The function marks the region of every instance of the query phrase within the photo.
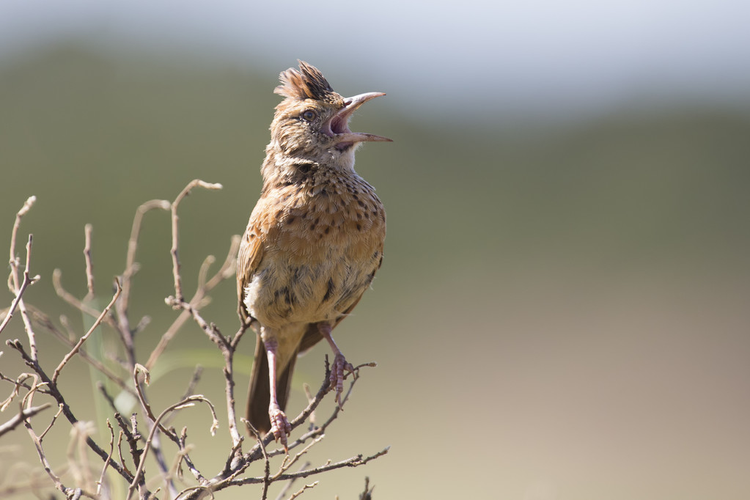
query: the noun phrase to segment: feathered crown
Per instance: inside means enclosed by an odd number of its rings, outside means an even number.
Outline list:
[[[320,71],[316,68],[298,59],[299,65],[299,70],[292,68],[282,72],[280,75],[281,84],[275,88],[274,92],[285,97],[298,100],[311,99],[326,101],[336,100],[339,96],[333,90],[328,82]]]

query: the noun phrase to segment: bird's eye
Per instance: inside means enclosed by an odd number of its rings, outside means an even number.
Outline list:
[[[317,116],[316,112],[312,110],[305,110],[301,115],[303,119],[310,122],[315,120]]]

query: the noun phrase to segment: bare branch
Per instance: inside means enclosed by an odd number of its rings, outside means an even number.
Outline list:
[[[0,404],[0,412],[5,411],[7,408],[18,395],[21,387],[23,387],[31,391],[32,389],[31,387],[25,384],[25,381],[31,378],[35,379],[35,384],[38,380],[37,375],[26,373],[22,373],[14,380],[2,375],[2,379],[10,382],[14,384],[14,388],[10,395]]]
[[[31,196],[26,201],[22,207],[17,213],[14,222],[11,235],[10,252],[10,257],[9,261],[11,272],[8,281],[9,288],[12,293],[16,293],[19,288],[17,270],[19,263],[17,256],[15,255],[16,249],[16,239],[22,217],[31,209],[36,200],[36,196]]]
[[[62,271],[59,269],[54,269],[52,279],[53,286],[58,296],[73,307],[90,316],[96,318],[102,313],[87,305],[65,290],[61,282],[61,277]],[[116,329],[117,327],[111,315],[106,315],[104,318],[104,322],[108,325]]]
[[[29,341],[30,353],[33,360],[38,360],[38,353],[35,334],[23,299],[19,299],[19,308],[25,327]],[[32,282],[37,281],[40,277],[29,278],[29,273],[33,236],[29,234],[26,246],[26,263],[24,273],[24,282],[31,280]],[[18,294],[20,290],[17,286]]]
[[[85,448],[86,439],[90,437],[94,430],[94,423],[81,421],[71,428],[70,441],[67,449],[66,456],[68,463],[68,468],[74,479],[76,485],[83,491],[94,491],[95,487],[87,454]]]
[[[277,481],[283,474],[285,472],[315,445],[319,443],[326,436],[322,435],[312,441],[304,448],[293,457],[294,458],[289,459],[289,455],[286,455],[283,460],[278,472],[270,479],[273,481]]]
[[[143,391],[142,385],[138,377],[139,373],[143,373],[143,380],[147,386],[150,384],[150,372],[140,364],[137,362],[133,370],[133,380],[140,403],[146,414],[147,417],[153,421],[156,419],[147,400]]]
[[[214,276],[196,290],[195,294],[189,303],[193,305],[196,310],[199,310],[199,305],[207,294],[222,281],[230,278],[234,275],[236,263],[237,253],[239,248],[240,238],[238,235],[234,235],[231,241],[229,250],[224,262],[221,267]],[[148,369],[152,368],[158,358],[163,352],[182,326],[191,316],[190,310],[184,309],[163,335],[159,343],[153,351],[145,365]]]
[[[190,304],[185,302],[180,302],[174,297],[168,297],[165,301],[174,307],[178,307],[190,313],[196,322],[219,348],[225,359],[225,366],[223,370],[225,377],[225,387],[228,416],[228,427],[232,440],[234,446],[241,442],[241,438],[237,425],[234,395],[234,386],[233,355],[237,344],[249,325],[241,325],[240,329],[236,335],[234,341],[224,336],[214,324],[208,324],[202,317],[196,308]]]
[[[363,493],[359,495],[359,500],[372,500],[372,493],[374,489],[374,485],[371,489],[369,486],[369,477],[365,477],[365,487]]]
[[[138,374],[143,372],[145,384],[149,385],[150,373],[142,365],[136,364],[133,375],[134,382],[139,401],[146,415],[150,420],[149,424],[152,437],[150,443],[150,448],[154,450],[157,463],[166,479],[169,472],[169,469],[161,454],[161,449],[159,445],[159,434],[154,432],[156,427],[178,446],[183,455],[183,459],[193,474],[198,478],[202,479],[202,475],[198,472],[188,454],[185,443],[185,438],[176,435],[174,431],[166,428],[160,423],[160,419],[155,417],[151,408],[146,399],[146,396],[138,379]],[[218,421],[216,417],[215,410],[211,402],[199,395],[184,398],[182,401],[203,400],[209,405],[214,419],[211,430],[212,436],[218,427]],[[135,415],[133,415],[133,425],[134,431],[136,424]],[[145,449],[139,453],[144,454]]]
[[[80,348],[77,353],[82,359],[105,376],[114,383],[122,390],[127,392],[135,396],[135,392],[133,388],[127,385],[124,380],[113,372],[98,360],[89,355],[86,350]],[[74,340],[71,340],[65,336],[51,324],[47,325],[44,325],[46,329],[67,346],[71,348],[75,347],[76,343]],[[62,323],[66,324],[67,320]]]
[[[128,442],[131,455],[135,467],[139,463],[142,451],[138,449],[138,440],[141,436],[137,434],[137,432],[134,425],[132,433],[126,421],[119,413],[115,413],[114,416],[121,430],[121,436],[124,435]],[[120,452],[120,461],[125,468],[125,462],[122,456],[121,449]],[[120,445],[121,437],[118,442],[118,449]],[[128,471],[131,476],[132,480],[132,474]]]
[[[268,489],[271,483],[270,472],[270,460],[266,450],[266,446],[260,434],[249,421],[245,420],[246,426],[256,439],[257,443],[261,450],[264,462],[264,475],[262,479],[263,487],[261,498],[262,500],[266,500]]]
[[[22,297],[28,286],[32,284],[39,279],[39,275],[32,278],[28,277],[28,272],[24,272],[24,279],[19,290],[16,293],[16,295],[10,307],[4,317],[2,323],[0,323],[0,333],[2,332],[10,321],[15,311],[19,304],[22,300]]]
[[[293,500],[318,483],[306,484],[289,496],[294,480],[345,467],[356,467],[387,453],[388,448],[370,456],[359,455],[334,463],[329,461],[311,470],[307,462],[295,472],[290,472],[323,437],[327,428],[337,419],[358,378],[360,366],[355,369],[344,397],[321,427],[315,427],[314,411],[330,391],[329,370],[327,360],[325,380],[314,397],[307,387],[308,405],[291,423],[292,430],[300,426],[311,426],[287,449],[298,449],[292,456],[287,450],[269,448],[274,435],[257,436],[257,443],[245,454],[242,449],[244,439],[239,430],[234,398],[235,374],[233,360],[240,341],[251,325],[243,323],[233,336],[223,334],[215,324],[203,317],[201,310],[210,300],[209,291],[234,275],[240,236],[234,236],[222,265],[215,273],[210,272],[215,258],[208,256],[198,269],[196,291],[189,300],[185,298],[179,260],[179,204],[195,188],[220,189],[221,185],[195,180],[187,185],[172,202],[153,200],[140,206],[135,215],[128,245],[125,269],[109,304],[101,311],[90,305],[96,293],[92,254],[92,226],[86,225],[84,249],[87,295],[81,301],[62,288],[60,270],[53,273],[53,284],[59,296],[78,310],[95,319],[93,326],[79,339],[77,333],[67,337],[44,314],[24,305],[22,294],[36,278],[28,278],[32,237],[27,246],[25,279],[22,283],[18,260],[15,256],[15,242],[20,219],[30,208],[33,198],[18,213],[12,239],[10,287],[17,297],[0,324],[0,332],[15,310],[21,310],[30,340],[30,355],[18,340],[7,342],[34,372],[15,381],[0,374],[0,379],[16,384],[7,402],[15,401],[23,387],[27,390],[19,415],[0,427],[0,435],[23,422],[36,447],[40,462],[57,489],[73,500],[85,496],[96,498],[106,493],[105,478],[109,469],[114,470],[128,482],[127,499],[137,491],[141,499],[149,499],[163,489],[163,495],[172,498],[213,498],[215,492],[233,486],[262,483],[262,499],[267,500],[270,484],[287,482],[279,497]],[[179,330],[190,317],[219,349],[223,356],[228,432],[232,442],[223,470],[214,477],[205,477],[189,457],[193,447],[187,441],[187,427],[178,434],[168,423],[178,411],[202,401],[208,405],[212,415],[211,433],[215,433],[219,423],[213,403],[201,395],[193,395],[201,370],[196,368],[184,397],[155,416],[144,382],[148,384],[149,372]],[[128,307],[134,276],[138,269],[136,258],[142,223],[146,213],[154,209],[170,210],[172,274],[175,292],[165,302],[179,312],[144,365],[138,362],[134,338],[147,322],[147,315],[136,328],[131,328]],[[57,385],[61,372],[77,354],[125,390],[135,395],[142,409],[138,415],[132,414],[130,423],[116,412],[113,398],[100,383],[99,388],[113,410],[120,429],[115,444],[115,431],[108,419],[109,445],[107,452],[93,440],[90,424],[77,420]],[[68,477],[60,470],[53,472],[41,442],[63,415],[77,432],[68,449],[69,473],[73,473],[72,488],[62,483]],[[87,354],[84,344],[102,324],[114,327],[125,350],[109,350],[107,354],[132,375],[133,381],[123,379]],[[70,348],[50,377],[38,361],[32,319],[50,331]],[[40,436],[36,434],[29,419],[34,409],[40,411],[49,406],[32,407],[35,392],[51,395],[59,409]],[[164,435],[174,442],[178,449],[172,460],[166,460],[161,445]],[[262,477],[243,477],[248,467],[262,459],[264,466]],[[198,484],[179,491],[174,485],[184,484],[183,468],[188,468]],[[135,469],[132,473],[125,464],[122,447],[123,438],[127,439]],[[86,445],[102,459],[101,468],[88,463],[89,456]],[[147,436],[139,435],[137,425],[142,416],[148,429]],[[284,454],[276,472],[271,472],[271,459]],[[152,458],[158,467],[146,476],[146,463],[153,464]],[[34,378],[34,384],[25,381],[29,376]]]
[[[35,446],[39,460],[42,464],[45,471],[53,482],[56,488],[65,494],[65,495],[70,497],[73,491],[72,489],[65,487],[60,479],[52,470],[43,448],[42,441],[35,433],[28,418],[24,417],[23,422]]]
[[[54,425],[57,419],[61,413],[63,408],[62,405],[58,405],[58,410],[48,425],[39,437],[40,440],[44,439],[44,438],[49,431]]]
[[[75,343],[77,336],[70,324],[70,321],[66,315],[60,315],[60,322],[66,331],[67,334],[67,340],[71,348]],[[49,328],[54,334],[57,330],[52,324],[53,328]],[[65,341],[66,339],[64,336],[58,336],[61,340]]]
[[[200,484],[205,484],[208,482],[196,467],[189,456],[189,448],[186,444],[187,436],[187,428],[183,428],[177,442],[179,449],[182,461],[184,461],[191,473]],[[232,456],[237,452],[233,449],[231,452]]]
[[[37,361],[33,360],[25,350],[20,342],[16,340],[10,340],[5,343],[10,347],[19,352],[25,364],[34,370],[39,376],[44,383],[48,384],[47,386],[49,393],[63,409],[63,414],[72,425],[75,425],[78,421],[65,399],[58,389],[56,384],[51,382],[51,380]],[[108,456],[90,436],[86,441],[88,445],[102,460],[106,460]],[[127,472],[118,462],[112,461],[112,468],[115,470],[128,481],[132,480],[132,475]],[[37,385],[31,389],[36,390]]]
[[[161,426],[161,421],[165,416],[174,411],[182,409],[193,405],[194,402],[203,402],[208,405],[212,413],[213,421],[211,428],[212,435],[215,434],[215,431],[218,426],[218,420],[216,416],[215,410],[211,402],[203,396],[197,395],[193,395],[164,409],[155,420],[145,444],[136,472],[128,490],[126,498],[129,500],[142,475],[146,457],[151,447],[151,445],[158,428],[165,432],[167,431]]]
[[[122,275],[122,292],[121,299],[115,303],[115,309],[117,316],[116,328],[126,350],[127,364],[127,369],[131,370],[136,362],[135,357],[134,336],[145,325],[142,319],[135,330],[131,329],[128,312],[132,279],[138,270],[138,265],[135,261],[135,257],[143,219],[146,213],[155,209],[170,210],[170,203],[165,200],[152,200],[139,206],[135,214],[128,245],[125,268]]]
[[[34,416],[44,410],[52,406],[50,402],[39,406],[24,409],[6,422],[0,425],[0,436],[14,429],[25,420]]]
[[[311,389],[308,383],[303,383],[303,389],[309,405],[313,400],[314,398],[311,392]],[[316,415],[314,411],[310,413],[309,418],[310,424],[312,428],[316,427]]]
[[[211,190],[215,190],[222,189],[223,185],[208,183],[198,179],[194,179],[184,188],[171,205],[172,227],[172,243],[171,252],[173,264],[173,272],[175,292],[175,296],[178,301],[182,302],[184,299],[181,280],[178,247],[179,237],[178,222],[179,218],[177,214],[177,210],[180,202],[189,194],[193,188],[200,187]]]
[[[284,486],[279,493],[276,500],[282,500],[295,483],[294,479],[286,482]],[[308,460],[299,467],[298,472],[304,470],[312,464]]]
[[[199,270],[198,276],[198,280],[197,289],[200,289],[204,287],[206,283],[207,274],[210,267],[215,261],[217,259],[212,255],[208,255],[204,260]]]
[[[101,490],[103,485],[105,475],[108,467],[113,455],[114,451],[114,430],[108,418],[106,422],[108,428],[110,432],[110,449],[107,460],[106,460],[102,469],[101,474],[97,483],[97,487],[96,492],[97,496],[101,494]],[[119,441],[118,444],[119,447]]]
[[[132,279],[136,271],[135,257],[137,249],[143,217],[148,212],[155,209],[170,210],[171,205],[169,201],[163,200],[152,200],[139,206],[135,215],[128,244],[125,269],[122,276],[122,284],[123,290],[121,298],[121,307],[118,311],[118,314],[126,315],[129,302]]]
[[[230,345],[228,341],[214,324],[209,324],[200,314],[197,308],[189,303],[178,300],[176,297],[170,296],[165,299],[165,303],[175,308],[182,309],[190,314],[198,325],[209,337],[213,342],[219,346],[225,346]]]
[[[333,412],[330,416],[320,427],[316,427],[301,436],[296,440],[288,444],[288,448],[292,449],[305,443],[308,439],[312,439],[324,434],[327,428],[338,418],[343,406],[348,400],[359,377],[358,373],[361,368],[368,367],[373,367],[377,365],[371,362],[356,366],[352,372],[353,378],[346,393],[342,399],[341,405],[335,405]],[[293,430],[304,423],[313,413],[323,398],[330,390],[330,384],[327,383],[329,375],[328,367],[327,365],[326,376],[322,385],[315,397],[301,413],[290,422]],[[270,453],[273,455],[285,453],[282,449]],[[254,450],[251,450],[248,455],[252,454]]]
[[[24,302],[22,296],[27,287],[37,281],[41,277],[37,276],[30,278],[29,273],[33,236],[29,234],[26,249],[26,263],[23,275],[23,281],[19,286],[18,265],[17,258],[12,258],[10,263],[11,271],[8,281],[9,286],[15,295],[15,298],[0,327],[0,333],[9,322],[16,307],[20,310],[24,325],[29,341],[31,358],[36,361],[38,357],[35,333]],[[11,245],[11,255],[15,254],[15,242],[16,234],[21,216],[30,208],[29,199],[17,216]]]
[[[203,366],[197,365],[194,370],[193,374],[189,383],[185,391],[180,399],[183,400],[190,396],[194,394],[195,388],[201,377],[203,370]],[[168,424],[176,414],[174,413],[164,419],[164,425],[168,425]]]
[[[214,276],[207,282],[203,288],[203,293],[210,291],[218,285],[221,281],[232,278],[234,276],[236,266],[237,256],[241,240],[241,235],[233,235],[231,239],[229,250],[223,264]],[[192,300],[196,300],[195,296]]]
[[[83,302],[87,302],[93,300],[95,296],[93,268],[91,253],[91,243],[93,226],[90,224],[86,224],[84,229],[85,235],[85,241],[83,253],[84,253],[85,265],[85,270],[87,281],[87,288],[88,292]]]
[[[194,370],[193,374],[184,394],[181,399],[185,399],[189,396],[193,395],[195,388],[200,380],[203,372],[203,366],[197,365]]]
[[[378,458],[388,453],[390,446],[368,457],[364,457],[361,454],[339,462],[333,463],[328,463],[322,466],[293,473],[283,474],[275,480],[289,480],[295,478],[303,478],[346,467],[358,467]],[[237,479],[230,481],[230,485],[259,484],[264,481],[264,477],[250,477],[252,478]]]
[[[55,370],[52,377],[52,382],[56,383],[61,371],[73,356],[77,354],[83,344],[102,322],[120,295],[122,289],[118,279],[115,279],[116,291],[112,299],[102,312],[86,334],[82,336],[73,348],[63,359]]]
[[[124,469],[130,473],[126,466],[124,458],[122,454],[122,450],[121,446],[122,440],[124,433],[122,430],[120,430],[118,436],[117,446],[119,459]],[[111,456],[109,458],[111,461]]]
[[[314,483],[304,485],[303,487],[292,495],[290,496],[288,500],[293,500],[298,497],[308,489],[311,489],[319,484],[319,481],[312,482]]]
[[[184,324],[191,316],[189,312],[185,310],[183,310],[162,336],[159,343],[152,352],[145,364],[147,369],[152,369],[158,359],[164,351],[169,343]]]

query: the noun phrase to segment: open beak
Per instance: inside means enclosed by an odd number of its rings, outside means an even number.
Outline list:
[[[324,133],[335,139],[336,147],[343,150],[352,145],[359,142],[392,142],[391,139],[373,134],[352,132],[349,128],[348,124],[349,120],[355,111],[364,103],[376,97],[384,96],[384,93],[376,92],[370,92],[344,99],[345,105],[341,110],[328,121],[324,125]]]

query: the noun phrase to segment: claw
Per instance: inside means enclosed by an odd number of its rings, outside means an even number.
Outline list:
[[[319,323],[318,327],[321,334],[328,342],[332,349],[335,355],[330,375],[330,387],[336,391],[336,401],[339,407],[342,407],[343,381],[347,371],[353,373],[354,369],[353,365],[347,362],[343,354],[336,344],[331,334],[332,326],[327,323]]]
[[[354,369],[353,365],[351,363],[347,362],[343,354],[339,353],[335,355],[335,356],[332,368],[331,369],[330,380],[331,388],[336,390],[336,401],[340,409],[342,406],[342,402],[341,398],[344,390],[344,379],[346,372],[352,373]]]
[[[287,453],[288,451],[288,442],[287,438],[291,431],[291,426],[284,412],[276,405],[272,403],[269,408],[269,416],[271,423],[271,431],[273,434],[276,441],[281,443]]]

